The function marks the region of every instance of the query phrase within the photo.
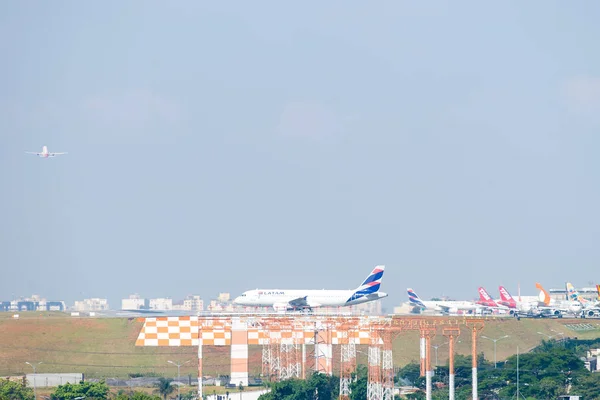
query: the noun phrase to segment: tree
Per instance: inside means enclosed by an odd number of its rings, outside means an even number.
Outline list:
[[[306,381],[298,379],[290,379],[271,384],[271,391],[260,396],[258,400],[312,400],[316,399],[323,400],[333,400],[338,398],[339,392],[339,377],[331,376],[319,373],[314,373]],[[364,387],[364,395],[361,397],[356,397],[355,386],[352,386],[353,393],[351,395],[352,399],[362,399],[366,398],[366,378],[365,376]],[[360,377],[359,382],[364,379]]]
[[[127,393],[124,391],[119,391],[119,393],[115,396],[114,400],[160,400],[161,398],[160,396],[152,395],[145,393],[146,392],[135,391]]]
[[[24,382],[21,383],[8,380],[9,379],[0,379],[0,400],[34,400],[34,394],[32,389],[27,387]]]
[[[314,397],[320,399],[334,399],[338,397],[339,391],[339,377],[331,376],[317,372],[312,374],[310,378],[306,384],[306,390],[308,398],[313,398],[310,394],[316,394],[319,395]]]
[[[159,393],[161,397],[165,400],[166,400],[168,395],[172,394],[175,390],[175,386],[171,385],[172,379],[169,379],[161,377],[157,383],[155,384],[156,390],[155,388],[155,393]]]
[[[92,400],[107,399],[109,391],[109,386],[103,381],[98,382],[81,382],[78,384],[72,384],[68,383],[57,387],[55,391],[50,396],[52,400],[71,400],[80,397],[85,397],[86,400]]]
[[[411,385],[415,385],[415,383],[420,376],[420,364],[415,362],[411,362],[400,369],[397,375],[400,379],[408,380],[411,384]]]

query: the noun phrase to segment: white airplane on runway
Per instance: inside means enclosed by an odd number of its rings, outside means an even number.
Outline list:
[[[67,154],[67,152],[51,152],[53,153],[48,152],[48,148],[44,145],[41,152],[24,152],[27,154],[33,154],[43,158],[56,157],[54,156],[60,155]]]
[[[379,291],[385,267],[382,265],[375,267],[363,282],[356,289],[346,290],[315,290],[311,289],[303,290],[265,289],[248,290],[233,300],[234,304],[247,306],[272,307],[277,311],[312,310],[313,308],[326,307],[336,307],[349,306],[377,300],[387,297],[387,294]]]

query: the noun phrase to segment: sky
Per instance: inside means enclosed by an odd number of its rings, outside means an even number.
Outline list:
[[[178,299],[197,293],[207,301],[224,291],[234,295],[255,288],[304,289],[349,289],[357,287],[376,264],[386,265],[381,289],[389,294],[382,304],[388,310],[406,300],[406,288],[411,287],[424,299],[442,295],[472,300],[481,284],[496,297],[500,283],[514,293],[535,294],[535,281],[550,289],[571,281],[577,288],[598,282],[600,223],[600,54],[598,50],[600,3],[593,1],[418,2],[408,1],[199,2],[123,1],[0,2],[0,208],[2,212],[0,235],[0,299],[36,295],[68,302],[91,297],[107,298],[114,309],[130,294]],[[45,160],[25,153],[45,146],[68,155]]]

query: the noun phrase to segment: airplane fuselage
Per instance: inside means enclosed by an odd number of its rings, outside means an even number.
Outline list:
[[[377,292],[351,300],[356,290],[294,290],[272,289],[260,289],[245,292],[233,301],[237,304],[246,306],[267,307],[271,307],[283,306],[294,299],[306,297],[306,301],[311,308],[318,307],[326,307],[349,306],[363,303],[387,297],[387,293]]]
[[[422,301],[425,306],[430,309],[434,309],[440,311],[445,309],[468,310],[474,310],[478,308],[482,308],[482,306],[478,306],[477,304],[466,301],[436,301],[433,300],[429,301]]]

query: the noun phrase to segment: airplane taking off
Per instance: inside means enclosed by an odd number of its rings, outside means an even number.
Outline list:
[[[68,154],[66,153],[68,152],[51,152],[53,153],[48,152],[48,148],[44,145],[41,152],[24,152],[27,154],[33,154],[38,156],[42,158],[47,158],[54,157],[58,155]]]
[[[272,307],[277,311],[312,310],[313,308],[324,307],[350,306],[381,299],[388,296],[387,294],[379,291],[385,266],[381,265],[375,267],[362,284],[355,289],[351,290],[296,290],[274,289],[259,289],[247,291],[234,299],[234,304],[247,306],[268,307]]]

